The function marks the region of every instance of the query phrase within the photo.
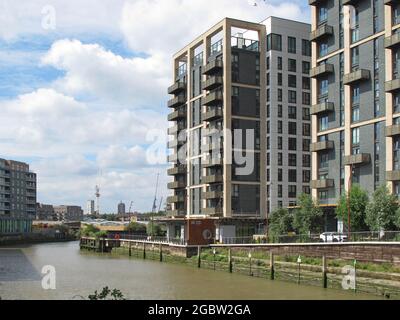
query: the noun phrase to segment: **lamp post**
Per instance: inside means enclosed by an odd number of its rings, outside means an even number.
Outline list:
[[[300,271],[302,260],[300,254],[297,260],[298,268],[298,284],[300,284],[301,270]]]
[[[216,256],[216,250],[214,247],[213,252],[213,258],[214,272],[216,269],[216,260],[215,262]]]
[[[351,163],[350,168],[350,175],[348,181],[347,201],[348,220],[348,241],[351,241],[350,236],[351,238],[351,218],[350,199],[350,194],[352,183],[353,170],[353,166]]]
[[[252,255],[250,251],[248,255],[249,259],[249,273],[251,277],[252,275]]]

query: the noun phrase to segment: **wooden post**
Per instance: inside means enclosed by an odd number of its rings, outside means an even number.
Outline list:
[[[322,258],[322,274],[323,284],[323,288],[327,288],[327,263],[325,254]]]
[[[273,280],[275,279],[274,261],[274,255],[271,249],[270,254],[270,279]]]
[[[161,263],[163,260],[163,255],[162,248],[162,244],[160,244],[159,249],[159,253],[160,257],[159,258]]]
[[[147,244],[143,243],[143,259],[146,259],[146,245]]]
[[[228,251],[228,258],[229,268],[229,272],[232,273],[233,271],[232,259],[232,255],[231,248],[229,248]]]
[[[132,254],[131,253],[131,244],[133,243],[129,242],[129,256],[130,258]]]
[[[201,248],[202,247],[198,246],[198,250],[197,259],[198,268],[201,268]]]

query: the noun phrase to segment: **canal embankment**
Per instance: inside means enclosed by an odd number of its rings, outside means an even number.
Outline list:
[[[89,238],[81,240],[81,249],[87,249],[99,252],[107,252],[112,255],[118,255],[140,259],[146,259],[169,263],[176,263],[183,264],[196,268],[201,268],[224,272],[235,273],[271,280],[286,281],[326,288],[343,289],[393,298],[400,299],[400,267],[399,262],[400,250],[400,243],[371,243],[293,244],[225,245],[214,245],[205,247],[189,246],[147,241],[104,239]],[[90,239],[92,247],[85,247],[85,243]],[[102,249],[98,247],[101,242]]]

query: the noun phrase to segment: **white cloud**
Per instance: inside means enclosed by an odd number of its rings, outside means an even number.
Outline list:
[[[221,0],[215,1],[193,0],[136,0],[127,1],[123,7],[121,23],[121,29],[131,48],[136,51],[152,54],[163,52],[169,55],[180,50],[185,45],[221,20],[226,17],[257,22],[261,21],[270,16],[278,16],[293,19],[303,20],[305,16],[300,6],[292,1],[283,1],[277,5],[273,5],[260,1],[258,6],[249,5],[248,0]]]
[[[97,160],[100,167],[110,168],[129,169],[133,170],[138,168],[144,166],[148,165],[146,158],[146,150],[139,146],[135,146],[130,148],[124,146],[118,145],[112,145],[105,149],[99,152]]]

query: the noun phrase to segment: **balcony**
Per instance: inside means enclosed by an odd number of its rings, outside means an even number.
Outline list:
[[[360,0],[343,0],[343,5],[354,5],[360,2]]]
[[[345,74],[343,78],[343,84],[346,85],[351,85],[361,81],[365,81],[370,80],[370,71],[365,69],[360,69],[358,70],[357,70],[348,74]]]
[[[179,95],[168,101],[168,107],[171,108],[175,108],[185,104],[186,102],[186,97],[182,95]]]
[[[178,81],[168,88],[168,93],[171,94],[177,94],[181,92],[186,90],[186,83],[181,81]]]
[[[209,168],[213,167],[222,166],[223,164],[223,160],[219,158],[214,159],[210,158],[208,160],[207,158],[203,164],[204,169],[205,168]]]
[[[203,81],[202,86],[203,90],[212,90],[216,88],[221,86],[223,83],[223,77],[221,76],[211,76],[205,81]]]
[[[310,112],[311,115],[316,115],[325,113],[334,112],[334,103],[332,102],[327,102],[327,101],[322,103],[314,105],[311,107]]]
[[[185,141],[181,141],[177,139],[175,139],[170,141],[169,141],[167,145],[169,149],[173,149],[174,148],[179,147],[185,144]]]
[[[187,113],[186,109],[180,109],[173,112],[168,115],[168,121],[174,121],[180,119],[185,118],[187,117]]]
[[[203,176],[202,183],[207,184],[222,183],[223,181],[223,177],[222,175],[214,174],[209,174],[211,175]]]
[[[322,141],[318,142],[311,144],[311,152],[318,152],[323,151],[330,150],[334,148],[334,142],[332,141]]]
[[[400,135],[400,124],[395,124],[397,125],[387,126],[386,129],[386,135],[387,137],[391,137],[395,136]]]
[[[171,196],[167,198],[167,202],[168,204],[177,203],[184,203],[186,199],[186,197],[182,195],[174,195],[176,196]]]
[[[185,216],[187,212],[186,209],[177,209],[175,210],[169,210],[167,211],[167,215],[171,217],[184,216]]]
[[[398,4],[398,0],[384,0],[384,4],[386,5],[390,5],[391,6],[397,4]]]
[[[316,6],[323,3],[327,2],[327,0],[309,0],[309,5],[314,6]]]
[[[333,188],[334,186],[334,180],[332,179],[323,179],[319,180],[315,180],[311,181],[311,188],[316,189],[326,189]]]
[[[203,113],[203,121],[212,121],[223,117],[223,112],[221,108],[212,108]]]
[[[332,26],[325,24],[318,27],[318,28],[310,33],[310,39],[311,41],[315,41],[321,38],[333,35],[334,34],[334,30]]]
[[[173,153],[175,154],[168,155],[167,160],[169,161],[167,162],[176,163],[178,162],[178,155],[177,153]]]
[[[221,150],[223,149],[223,143],[221,142],[215,142],[211,143],[208,143],[203,145],[202,147],[202,151],[206,151]]]
[[[368,164],[371,162],[371,158],[370,154],[362,153],[360,154],[353,155],[347,156],[345,156],[344,161],[344,165],[348,166],[349,165],[363,165]]]
[[[168,189],[179,189],[186,188],[186,182],[184,181],[176,181],[168,183]]]
[[[310,77],[313,78],[317,78],[324,75],[329,74],[334,72],[334,66],[333,64],[325,63],[326,64],[322,64],[310,70]]]
[[[172,168],[168,169],[167,173],[168,173],[169,176],[172,176],[186,174],[187,172],[187,167],[184,165],[178,165],[180,166],[175,166]]]
[[[223,101],[223,94],[221,90],[216,90],[218,91],[213,91],[208,94],[204,99],[204,105],[209,106],[217,105]]]
[[[222,70],[223,66],[223,61],[218,59],[216,59],[206,64],[205,68],[204,66],[203,74],[205,75],[209,75],[214,74]]]
[[[394,171],[387,171],[386,174],[386,179],[389,181],[400,181],[400,170],[396,170]]]
[[[400,43],[400,33],[397,33],[385,38],[385,48],[386,48],[390,49],[395,47],[399,45]]]
[[[178,133],[178,132],[186,129],[187,128],[185,124],[180,123],[180,124],[175,125],[169,128],[168,129],[168,134],[170,135],[174,135]]]
[[[221,207],[207,207],[202,209],[202,213],[206,215],[222,215],[223,213],[223,208]]]
[[[212,199],[219,199],[223,197],[223,192],[221,191],[210,191],[208,192],[203,192],[203,199],[209,200]]]
[[[385,84],[385,91],[388,92],[388,93],[393,92],[400,90],[400,79],[393,79],[395,80],[387,81]]]

